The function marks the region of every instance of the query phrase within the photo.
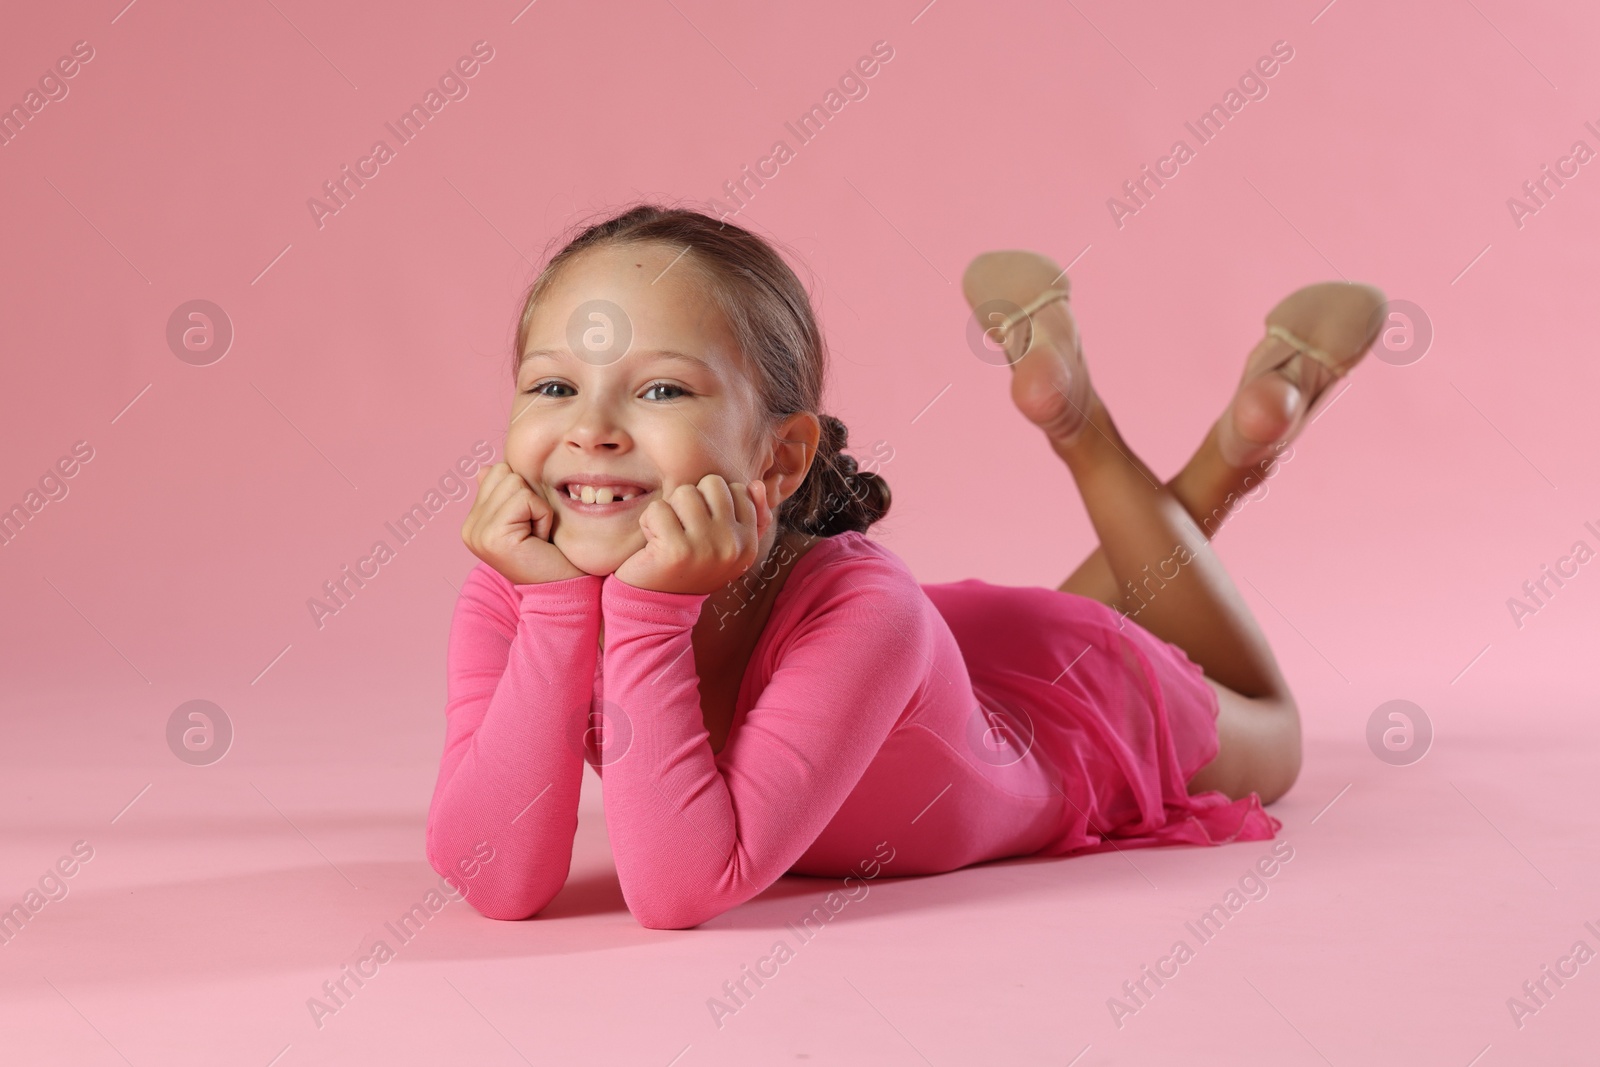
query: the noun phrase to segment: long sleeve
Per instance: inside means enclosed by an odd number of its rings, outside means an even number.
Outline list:
[[[929,683],[926,654],[930,624],[911,587],[866,572],[785,633],[773,676],[719,755],[712,753],[702,715],[691,635],[706,595],[667,593],[630,586],[611,575],[604,579],[601,595],[606,641],[603,653],[604,700],[625,728],[610,733],[607,753],[601,762],[608,831],[625,901],[637,920],[647,928],[691,928],[764,891],[806,851],[846,800],[900,717]]]
[[[447,654],[447,728],[441,764],[426,823],[426,854],[433,869],[466,889],[466,900],[487,917],[518,920],[536,914],[557,894],[569,874],[584,762],[582,740],[593,700],[602,577],[591,574],[542,584],[515,585],[481,564],[465,579],[452,622]]]

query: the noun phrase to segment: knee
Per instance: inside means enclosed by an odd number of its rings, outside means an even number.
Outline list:
[[[1281,712],[1281,726],[1274,740],[1269,757],[1259,772],[1255,790],[1264,804],[1271,804],[1287,793],[1297,781],[1302,766],[1303,752],[1300,723],[1297,710],[1291,699]]]

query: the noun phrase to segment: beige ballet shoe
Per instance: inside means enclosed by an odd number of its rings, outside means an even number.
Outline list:
[[[1267,314],[1265,335],[1250,354],[1235,394],[1217,423],[1217,444],[1225,463],[1238,468],[1253,467],[1291,442],[1330,401],[1329,386],[1349,373],[1371,347],[1384,320],[1385,296],[1375,287],[1355,283],[1329,282],[1304,287],[1286,297]],[[1282,378],[1279,386],[1254,384],[1275,372]]]
[[[1087,427],[1093,393],[1075,322],[1068,307],[1042,321],[1038,318],[1054,301],[1069,302],[1070,287],[1061,268],[1046,256],[1026,251],[1008,250],[983,253],[973,259],[963,275],[963,293],[975,314],[996,304],[1012,308],[998,324],[985,324],[984,336],[999,343],[1013,372],[1011,392],[1018,409],[1057,445],[1070,443]],[[1052,343],[1041,345],[1034,342],[1047,335]]]

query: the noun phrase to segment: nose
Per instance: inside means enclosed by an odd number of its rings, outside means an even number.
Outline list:
[[[592,393],[587,397],[579,399],[572,409],[572,418],[565,435],[567,444],[584,451],[599,450],[618,450],[627,443],[628,437],[617,417],[613,405],[605,396]]]

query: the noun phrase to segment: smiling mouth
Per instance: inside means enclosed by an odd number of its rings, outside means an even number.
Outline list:
[[[649,491],[634,485],[616,485],[596,486],[572,482],[557,487],[557,492],[564,495],[567,499],[587,503],[608,503],[614,501],[625,501],[645,494]]]
[[[569,483],[554,487],[553,496],[564,507],[579,514],[602,516],[617,514],[630,510],[650,496],[653,491],[634,486],[598,487]]]

